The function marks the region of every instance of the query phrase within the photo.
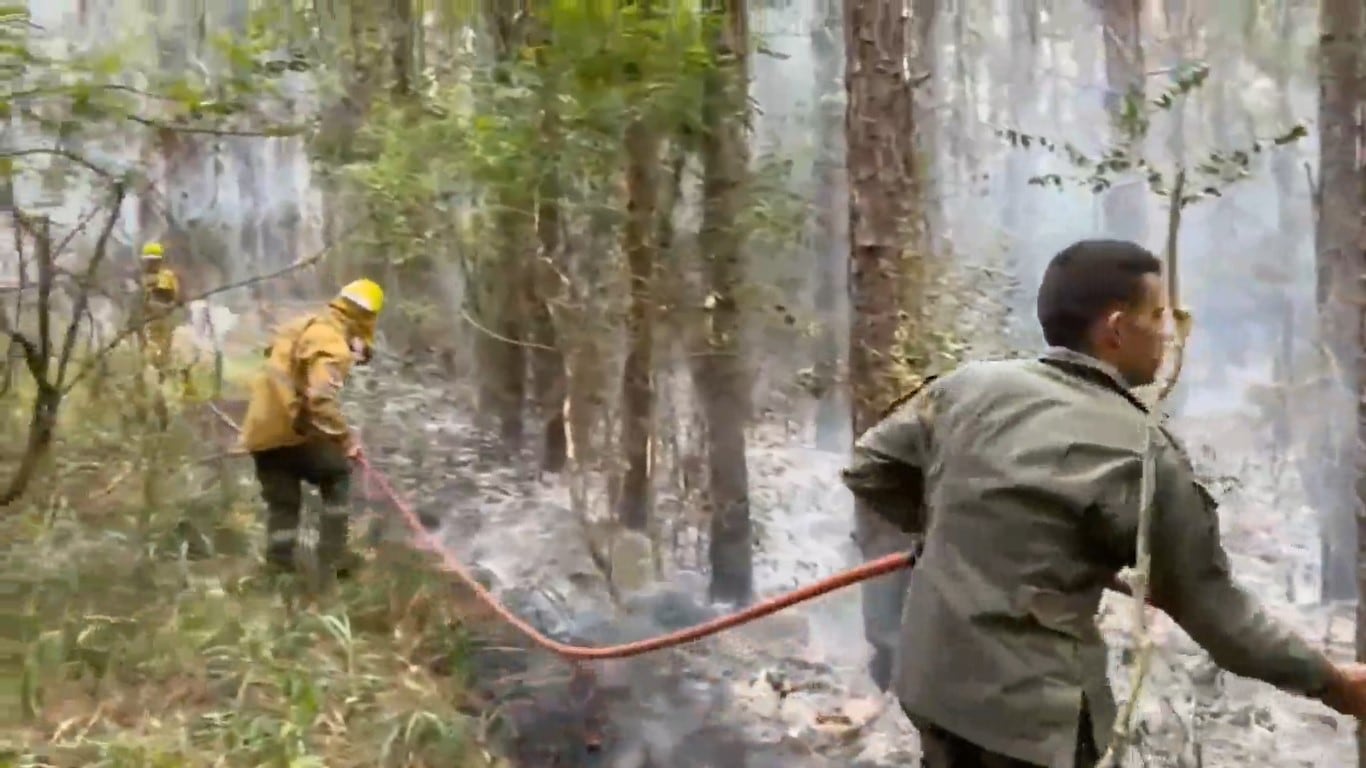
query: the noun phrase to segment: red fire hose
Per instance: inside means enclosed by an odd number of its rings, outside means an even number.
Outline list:
[[[911,566],[915,558],[911,552],[888,555],[836,574],[795,590],[766,599],[748,608],[683,629],[638,641],[602,647],[576,646],[560,642],[546,636],[512,612],[475,578],[463,564],[428,531],[412,508],[399,496],[386,477],[375,468],[363,454],[357,461],[365,479],[375,484],[400,513],[415,539],[417,548],[434,554],[441,559],[442,570],[456,576],[501,618],[521,632],[537,645],[568,660],[580,661],[627,658],[695,641],[845,587]],[[235,431],[240,431],[235,422],[214,405],[209,404],[214,413]]]

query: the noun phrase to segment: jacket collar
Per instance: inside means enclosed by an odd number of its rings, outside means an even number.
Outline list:
[[[1050,360],[1088,368],[1103,374],[1116,385],[1126,390],[1131,389],[1117,368],[1103,361],[1081,352],[1062,347],[1050,347],[1042,354],[1041,358],[1046,361]]]
[[[1085,379],[1089,379],[1121,395],[1133,405],[1146,413],[1148,409],[1147,405],[1137,397],[1115,367],[1088,355],[1065,348],[1050,347],[1040,357],[1041,361]]]

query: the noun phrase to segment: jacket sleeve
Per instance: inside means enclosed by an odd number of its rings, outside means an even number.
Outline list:
[[[1327,683],[1332,666],[1325,656],[1285,625],[1270,616],[1258,600],[1234,582],[1226,552],[1221,544],[1216,502],[1196,480],[1188,459],[1154,428],[1150,544],[1152,602],[1171,616],[1222,668],[1239,675],[1261,680],[1284,690],[1310,696],[1318,695]],[[1110,551],[1121,563],[1134,563],[1141,488],[1141,461],[1137,456],[1113,478],[1122,489],[1106,502]]]
[[[863,502],[870,511],[905,532],[913,534],[923,533],[925,526],[923,468],[928,460],[933,412],[932,390],[926,387],[860,436],[855,444],[851,463],[842,473],[842,480],[859,501]]]
[[[351,355],[344,339],[323,325],[314,325],[306,330],[299,342],[298,359],[303,369],[305,408],[312,429],[322,437],[344,443],[351,439],[349,428],[341,409],[340,392],[351,367]]]

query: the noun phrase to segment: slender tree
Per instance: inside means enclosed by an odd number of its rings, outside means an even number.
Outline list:
[[[1139,141],[1142,131],[1137,122],[1145,108],[1145,60],[1142,39],[1143,0],[1101,0],[1102,27],[1107,82],[1106,107],[1111,116],[1112,129],[1117,139],[1129,137]],[[1104,202],[1106,229],[1114,236],[1143,243],[1147,234],[1146,187],[1141,177],[1119,177],[1114,188],[1105,195]]]
[[[709,551],[712,573],[710,589],[712,599],[739,602],[751,600],[753,589],[752,566],[753,552],[745,430],[750,414],[750,380],[743,354],[740,294],[744,279],[744,234],[740,224],[749,164],[747,137],[748,97],[748,25],[746,0],[707,0],[706,10],[713,65],[706,77],[701,148],[703,171],[703,209],[699,242],[709,288],[707,349],[696,368],[696,381],[706,422],[709,489],[712,512]]]
[[[1337,374],[1330,383],[1332,399],[1323,400],[1345,409],[1355,402],[1358,410],[1364,407],[1356,395],[1362,380],[1359,369],[1363,339],[1361,329],[1363,302],[1360,287],[1362,269],[1360,172],[1356,155],[1360,132],[1356,114],[1360,98],[1361,34],[1363,15],[1361,0],[1324,0],[1321,6],[1320,95],[1318,122],[1319,138],[1319,173],[1316,211],[1317,297],[1322,345],[1327,355],[1329,369]],[[1330,468],[1325,479],[1337,492],[1328,496],[1334,503],[1323,510],[1323,592],[1325,599],[1353,599],[1357,586],[1352,562],[1366,560],[1358,550],[1357,522],[1360,508],[1357,435],[1349,428],[1328,429],[1322,464]],[[1348,424],[1344,419],[1331,419],[1330,424]]]
[[[645,530],[650,518],[650,449],[653,432],[655,393],[653,378],[654,362],[654,291],[657,244],[654,237],[661,180],[660,167],[661,134],[650,111],[638,104],[637,113],[630,119],[625,132],[626,158],[627,216],[623,234],[623,249],[628,263],[630,296],[627,324],[628,348],[623,375],[622,391],[621,448],[625,461],[625,469],[616,492],[616,517],[623,525],[636,530]]]
[[[903,63],[910,41],[910,22],[903,0],[845,0],[847,178],[849,186],[849,292],[851,313],[848,374],[853,432],[856,437],[873,424],[899,392],[901,373],[897,360],[898,336],[904,330],[915,336],[923,309],[923,288],[918,281],[926,254],[922,238],[924,230],[915,162],[916,134],[913,87]],[[875,676],[885,676],[890,670],[891,649],[886,641],[886,630],[896,625],[892,607],[900,595],[895,577],[868,584],[864,591],[865,629],[875,649]],[[863,508],[855,506],[856,531],[866,558],[905,546],[905,537]]]
[[[829,450],[844,449],[848,427],[844,410],[843,387],[835,386],[842,349],[840,333],[846,327],[839,314],[844,304],[839,300],[847,272],[847,189],[844,164],[843,119],[843,51],[841,31],[841,9],[839,0],[821,0],[819,7],[823,10],[811,31],[817,92],[816,105],[817,137],[815,214],[812,222],[811,245],[816,277],[814,306],[821,319],[821,331],[817,341],[814,382],[817,388],[816,442],[818,447]]]

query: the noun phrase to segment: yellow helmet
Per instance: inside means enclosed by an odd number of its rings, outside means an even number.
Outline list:
[[[161,244],[157,242],[148,242],[143,247],[141,256],[145,260],[159,260],[163,258],[163,248]]]
[[[338,294],[338,298],[347,301],[365,311],[378,315],[382,310],[384,303],[384,291],[377,283],[368,279],[358,279],[346,285]]]

